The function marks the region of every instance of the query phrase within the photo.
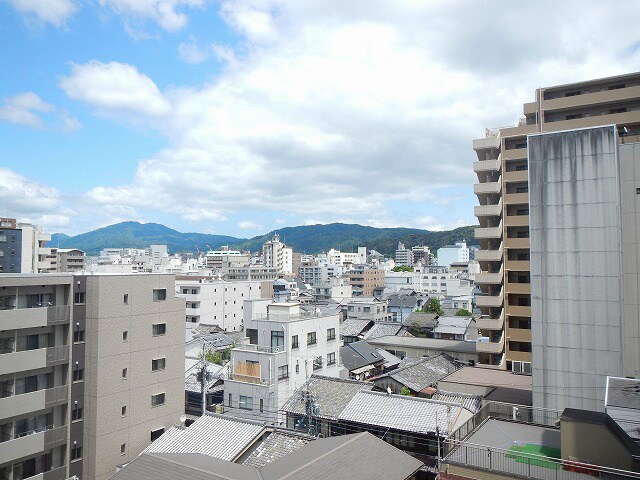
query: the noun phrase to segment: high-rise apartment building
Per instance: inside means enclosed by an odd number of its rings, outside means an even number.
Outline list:
[[[291,247],[287,247],[280,239],[279,235],[276,233],[272,239],[264,243],[262,249],[264,266],[269,267],[276,268],[278,273],[291,274],[293,270],[293,251]]]
[[[174,297],[174,275],[142,275],[0,274],[0,478],[4,480],[20,480],[38,475],[45,480],[62,480],[74,475],[83,480],[104,479],[114,474],[117,467],[133,459],[167,428],[178,422],[184,409],[184,300]]]
[[[529,184],[527,135],[545,132],[553,132],[604,125],[616,125],[622,136],[636,135],[640,128],[640,73],[537,89],[535,101],[524,104],[524,116],[516,126],[487,130],[485,138],[474,140],[473,146],[478,158],[473,167],[479,181],[473,188],[480,204],[474,209],[480,225],[475,234],[481,248],[475,252],[475,258],[480,264],[482,272],[475,276],[482,292],[475,302],[483,313],[477,324],[489,341],[477,344],[480,363],[527,372],[531,371],[531,310],[529,218]]]
[[[53,273],[57,271],[57,260],[55,252],[50,247],[46,247],[46,243],[50,241],[51,236],[38,227],[31,224],[21,223],[12,218],[0,218],[0,273]]]

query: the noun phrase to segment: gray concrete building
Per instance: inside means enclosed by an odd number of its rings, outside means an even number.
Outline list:
[[[70,384],[73,380],[70,369],[70,339],[72,275],[61,275],[14,274],[0,276],[0,479],[15,480],[32,477],[47,480],[64,479],[68,477],[68,456]]]
[[[84,270],[86,262],[86,256],[84,251],[76,249],[67,249],[56,248],[52,249],[55,254],[57,259],[57,263],[56,267],[58,272],[65,272],[78,273]]]
[[[603,411],[607,376],[638,376],[640,372],[638,325],[638,246],[636,230],[638,183],[640,179],[640,143],[621,144],[615,125],[528,136],[528,145],[531,260],[531,307],[533,358],[534,406],[561,410],[567,407]]]

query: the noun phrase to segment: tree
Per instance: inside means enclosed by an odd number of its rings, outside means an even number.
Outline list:
[[[470,317],[472,316],[472,313],[467,310],[463,308],[460,308],[455,314],[455,316]]]
[[[411,395],[411,391],[410,390],[407,386],[403,386],[403,387],[400,392],[400,395],[409,396]]]
[[[414,268],[409,266],[396,266],[391,270],[394,272],[413,272],[414,270]]]
[[[211,363],[216,363],[214,364],[222,365],[230,359],[230,350],[235,346],[235,342],[231,348],[217,351],[213,351],[210,349],[206,352],[205,356],[205,360]]]
[[[426,305],[423,310],[428,313],[432,313],[440,315],[441,315],[445,312],[442,309],[441,304],[439,299],[435,297],[431,297]]]

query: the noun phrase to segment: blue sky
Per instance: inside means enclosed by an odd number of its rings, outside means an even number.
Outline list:
[[[196,231],[249,237],[284,226],[339,221],[372,225],[442,229],[475,223],[471,143],[487,128],[512,124],[522,115],[522,103],[533,100],[535,88],[640,70],[639,2],[518,2],[432,1],[244,0],[0,0],[0,213],[41,224],[50,231],[74,234],[124,220],[159,222],[182,231]]]

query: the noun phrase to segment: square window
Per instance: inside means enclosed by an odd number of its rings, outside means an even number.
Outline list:
[[[84,369],[80,368],[76,368],[73,372],[73,380],[74,382],[83,381],[84,377]]]
[[[82,458],[82,446],[78,446],[74,445],[71,450],[71,454],[70,459],[71,461],[78,460]]]
[[[74,294],[74,304],[85,304],[85,292],[77,292],[75,293]]]
[[[74,343],[84,342],[85,340],[85,331],[83,330],[78,330],[74,331],[73,339]]]
[[[81,420],[83,417],[83,409],[82,407],[78,407],[76,406],[72,411],[72,421],[74,421]]]
[[[164,404],[165,402],[165,393],[161,393],[159,394],[153,395],[151,398],[151,402],[152,406],[160,406]]]
[[[299,342],[298,335],[293,335],[295,336],[292,336],[291,348],[294,349],[299,348]]]
[[[251,397],[240,395],[240,397],[239,408],[247,410],[252,410],[253,408],[253,398]]]
[[[337,337],[336,336],[335,328],[329,328],[331,329],[327,329],[327,339],[328,341],[333,340]]]
[[[317,343],[316,332],[311,332],[307,333],[307,345],[313,345]]]
[[[166,359],[164,358],[161,358],[157,359],[153,359],[152,362],[152,371],[157,371],[166,369],[165,368],[165,363]]]
[[[156,301],[162,301],[166,300],[166,289],[153,289],[153,300]]]
[[[334,352],[327,354],[327,363],[328,365],[332,365],[336,363],[336,356],[335,352]]]
[[[152,327],[152,335],[155,336],[165,335],[166,333],[166,323],[161,323],[163,324],[153,324]]]
[[[125,379],[126,379],[128,374],[128,370],[127,368],[123,368],[122,373],[122,378]]]

